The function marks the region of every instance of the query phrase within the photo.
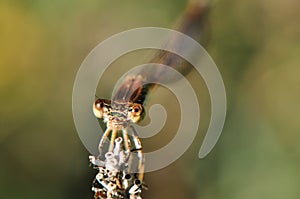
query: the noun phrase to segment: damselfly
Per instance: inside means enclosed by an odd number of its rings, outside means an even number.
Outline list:
[[[154,72],[150,74],[151,64],[148,69],[141,70],[138,74],[130,74],[126,76],[117,91],[112,100],[98,99],[93,103],[93,110],[96,117],[103,120],[106,125],[106,129],[102,138],[99,144],[99,151],[100,153],[98,157],[90,156],[90,160],[94,167],[99,170],[94,181],[92,190],[95,192],[95,198],[113,198],[136,199],[141,198],[142,187],[145,187],[143,180],[145,162],[144,161],[144,155],[142,151],[142,145],[133,124],[137,123],[143,119],[145,112],[145,100],[150,91],[157,85],[155,83],[145,84],[147,79],[157,80],[163,78],[167,75],[163,69]],[[179,31],[191,36],[197,36],[203,29],[203,18],[206,12],[207,6],[194,1],[188,5],[187,10],[183,17],[181,25],[179,27]],[[182,72],[190,71],[184,67],[184,61],[176,55],[165,51],[161,51],[157,55],[151,62],[164,64]],[[173,38],[165,45],[172,45],[173,48],[185,48],[184,44]]]

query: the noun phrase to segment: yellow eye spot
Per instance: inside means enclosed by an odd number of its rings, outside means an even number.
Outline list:
[[[133,104],[131,108],[131,112],[130,117],[133,123],[137,123],[136,122],[140,121],[143,110],[143,107],[139,104]]]

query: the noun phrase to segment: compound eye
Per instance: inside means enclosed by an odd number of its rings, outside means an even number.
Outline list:
[[[94,115],[98,118],[102,118],[103,116],[103,110],[104,104],[103,100],[99,99],[98,99],[94,102],[93,107],[93,111]]]
[[[135,123],[139,121],[142,117],[140,116],[142,116],[143,108],[140,104],[133,104],[131,108],[131,114],[130,114],[132,122]]]
[[[141,105],[139,104],[134,104],[132,107],[132,112],[138,115],[140,115],[141,114],[143,109]]]

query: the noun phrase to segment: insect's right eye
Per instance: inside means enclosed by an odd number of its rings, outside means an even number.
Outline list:
[[[94,103],[93,105],[93,109],[94,115],[98,118],[102,118],[103,116],[103,110],[104,104],[102,100],[101,99],[97,99]]]
[[[97,99],[94,104],[95,104],[95,108],[100,109],[102,109],[104,104],[102,100],[101,99]]]

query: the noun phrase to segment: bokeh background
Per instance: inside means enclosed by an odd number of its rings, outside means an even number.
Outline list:
[[[223,76],[228,98],[228,111],[224,130],[216,147],[204,160],[198,160],[197,154],[209,120],[209,98],[203,82],[195,85],[200,102],[202,120],[197,138],[184,156],[167,168],[146,175],[146,181],[150,189],[144,192],[144,198],[167,198],[224,199],[281,198],[296,199],[300,197],[300,124],[299,120],[300,51],[300,1],[294,0],[281,1],[261,0],[248,1],[228,0],[218,0],[208,16],[210,35],[206,48],[218,66]],[[12,199],[23,198],[54,198],[58,199],[75,198],[94,198],[90,189],[95,173],[88,165],[88,152],[82,144],[75,129],[72,117],[71,101],[73,84],[77,70],[85,57],[99,42],[114,34],[131,28],[149,26],[172,28],[184,10],[187,0],[122,0],[92,0],[88,1],[78,0],[0,0],[0,190],[0,198]],[[146,147],[159,146],[171,138],[163,134],[155,140],[142,140]],[[162,103],[171,104],[170,96],[162,88],[153,94],[153,102],[162,96]],[[115,67],[111,71],[118,71]]]

